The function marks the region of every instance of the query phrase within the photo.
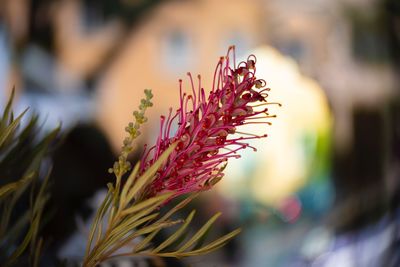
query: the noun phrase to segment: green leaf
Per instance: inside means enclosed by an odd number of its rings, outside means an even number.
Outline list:
[[[0,133],[8,124],[8,122],[10,114],[13,101],[15,94],[15,88],[13,88],[7,104],[4,110],[3,114],[2,119],[0,122]]]
[[[0,229],[0,237],[3,244],[1,249],[6,245],[11,254],[8,259],[4,259],[6,266],[18,263],[19,258],[23,257],[29,260],[30,264],[34,265],[38,265],[43,242],[39,235],[42,225],[42,215],[49,197],[47,192],[48,180],[48,175],[39,188],[38,173],[43,158],[49,150],[50,143],[53,142],[59,131],[59,128],[46,135],[46,138],[41,138],[39,142],[35,141],[35,131],[38,120],[38,116],[32,116],[22,130],[17,130],[28,109],[25,110],[15,118],[12,109],[12,104],[15,93],[14,89],[3,113],[3,117],[0,120],[0,169],[2,178],[8,178],[0,189],[0,200],[2,205],[2,209]],[[19,202],[24,201],[28,189],[30,189],[29,196],[29,209],[20,211],[15,214],[15,207],[19,206]]]
[[[222,213],[218,212],[212,217],[197,231],[195,235],[193,235],[191,239],[184,244],[183,246],[178,249],[178,252],[180,252],[184,251],[190,247],[206,233],[211,226],[221,214]]]
[[[223,246],[231,239],[237,235],[241,232],[241,229],[239,228],[221,237],[207,245],[199,249],[191,251],[186,253],[186,256],[193,256],[197,255],[206,254],[219,248]]]
[[[162,250],[171,244],[176,240],[183,234],[194,217],[195,211],[193,210],[188,216],[185,221],[178,230],[162,243],[154,249],[153,248],[152,253],[156,253]]]
[[[140,251],[147,247],[147,246],[151,240],[156,236],[159,231],[160,230],[155,230],[152,232],[143,239],[133,248],[132,252],[135,253]]]
[[[150,183],[156,178],[155,174],[157,171],[161,166],[168,158],[171,152],[175,149],[176,145],[176,142],[175,144],[171,144],[169,148],[166,150],[164,152],[151,167],[146,170],[145,173],[138,178],[133,186],[129,191],[127,195],[127,199],[133,199],[137,193],[145,187],[145,185]]]
[[[38,117],[33,115],[29,120],[25,127],[11,140],[9,140],[9,144],[6,142],[0,150],[0,154],[2,154],[2,157],[0,161],[0,176],[6,176],[12,179],[14,179],[9,181],[15,181],[21,172],[22,174],[35,156],[33,152],[33,147],[35,147],[34,137],[37,135],[36,128]]]
[[[109,187],[109,189],[104,200],[103,201],[101,205],[98,209],[96,213],[94,221],[91,224],[86,251],[85,255],[89,255],[89,252],[91,248],[93,240],[95,234],[98,229],[99,223],[103,218],[111,203],[112,197],[112,187]]]
[[[139,212],[127,215],[127,217],[117,226],[112,229],[111,234],[111,235],[117,232],[123,231],[125,229],[132,229],[132,225],[136,224],[136,221],[152,212],[159,207],[159,205],[165,201],[169,196],[167,195],[163,195],[159,197],[156,197],[158,201],[154,203],[150,206],[145,209],[143,209]]]
[[[128,241],[132,240],[136,236],[136,232],[132,232],[135,227],[136,227],[144,223],[153,219],[158,216],[158,213],[154,213],[140,219],[136,221],[132,224],[132,228],[123,228],[110,234],[106,240],[93,249],[94,255],[91,255],[91,258],[95,258],[100,257],[106,258],[108,254],[112,254],[112,252],[120,248]],[[129,236],[125,236],[131,232],[133,233]]]
[[[180,203],[169,210],[161,219],[161,220],[166,219],[173,215],[174,213],[183,208],[188,204],[195,198],[199,195],[198,191],[197,193],[192,193],[188,196],[186,197],[185,195],[185,199],[180,202]]]
[[[37,238],[38,240],[40,226],[41,226],[42,215],[44,211],[44,208],[46,204],[50,197],[50,195],[44,193],[44,189],[47,185],[47,181],[45,181],[41,188],[39,195],[36,196],[35,202],[33,207],[31,207],[32,212],[31,225],[34,227],[30,244],[31,246],[31,257],[34,257],[36,249],[38,245]],[[34,221],[36,220],[38,221],[35,225]],[[40,243],[40,238],[39,241]]]
[[[25,192],[29,185],[29,183],[23,183],[17,188],[15,190],[11,197],[11,199],[7,199],[4,206],[1,218],[0,229],[0,237],[2,237],[7,230],[12,211],[13,211],[14,207],[24,192]],[[32,172],[24,175],[22,179],[29,179],[26,177],[32,177],[32,181],[36,175],[37,174]]]
[[[166,221],[157,223],[157,222],[145,227],[138,229],[140,230],[135,231],[135,236],[139,236],[145,234],[150,233],[154,231],[159,230],[164,228],[173,226],[183,222],[180,220],[177,220],[173,221]]]
[[[109,244],[118,243],[118,240],[122,240],[128,233],[134,231],[135,228],[147,222],[152,220],[158,216],[160,214],[158,213],[154,213],[149,215],[148,215],[137,220],[130,224],[130,227],[128,227],[117,229],[120,231],[113,231],[114,233],[110,234],[111,238],[109,242],[106,242],[106,244]]]
[[[118,246],[114,248],[105,255],[105,259],[106,258],[108,257],[118,249],[122,247],[135,238],[144,234],[151,233],[155,231],[160,231],[158,230],[172,226],[182,222],[179,220],[177,221],[169,221],[158,223],[153,223],[148,226],[145,227],[140,229],[141,230],[134,231],[128,236],[121,241]],[[145,252],[141,252],[143,253],[138,253],[147,255],[149,253]],[[132,256],[137,255],[137,254],[132,254]],[[117,257],[118,255],[114,256]]]
[[[162,222],[171,217],[174,213],[183,208],[199,195],[199,193],[193,193],[189,195],[184,196],[187,197],[184,199],[175,206],[170,209],[167,213],[160,218],[157,222]],[[139,251],[146,247],[159,231],[155,230],[136,245],[134,249],[132,250],[135,252]]]
[[[28,233],[25,236],[22,242],[14,251],[7,261],[4,266],[11,266],[17,259],[26,249],[30,242],[35,231],[35,229],[37,229],[39,221],[39,217],[36,217],[36,218],[30,226]]]
[[[225,245],[228,241],[237,235],[241,232],[241,229],[237,229],[233,231],[209,244],[206,246],[199,249],[185,252],[175,251],[176,252],[156,253],[157,254],[148,253],[151,255],[161,257],[173,257],[178,258],[194,256],[203,255],[211,252],[220,248]]]
[[[146,208],[150,208],[153,210],[163,203],[173,195],[173,193],[172,192],[168,192],[161,195],[156,196],[140,202],[136,204],[132,205],[132,207],[126,209],[121,212],[121,215],[125,216],[126,215],[134,213]]]
[[[9,183],[1,187],[0,188],[0,198],[4,197],[5,196],[10,193],[14,192],[16,190],[20,187],[24,185],[26,185],[32,181],[33,175],[23,178],[16,182]]]
[[[0,147],[2,147],[2,146],[9,137],[15,130],[18,126],[21,120],[24,115],[28,110],[28,108],[27,108],[12,122],[3,130],[5,131],[0,132]]]
[[[34,255],[33,260],[33,267],[38,267],[40,262],[40,256],[42,251],[43,245],[43,239],[41,239],[43,238],[39,239],[38,243],[35,247]]]
[[[30,217],[29,210],[26,210],[23,215],[19,216],[19,218],[14,221],[13,225],[8,228],[4,236],[1,236],[1,239],[4,244],[15,244],[20,237],[20,235],[25,229],[26,225],[30,224],[29,223]]]
[[[127,194],[129,189],[130,189],[136,178],[139,170],[140,162],[138,162],[130,174],[123,187],[120,196],[120,204],[119,208],[122,209],[131,201],[131,199],[127,199]]]

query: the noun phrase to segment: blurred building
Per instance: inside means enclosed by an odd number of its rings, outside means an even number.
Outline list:
[[[129,119],[129,115],[141,97],[141,93],[144,88],[151,88],[155,93],[156,108],[151,111],[153,115],[167,112],[168,107],[176,103],[178,85],[177,78],[184,78],[187,71],[202,75],[202,82],[207,88],[218,55],[223,55],[230,44],[235,44],[240,55],[263,43],[270,44],[284,54],[293,58],[299,63],[302,73],[318,81],[327,94],[335,116],[334,136],[337,149],[344,149],[352,143],[352,113],[355,106],[375,107],[383,104],[394,92],[395,76],[388,60],[387,44],[384,34],[380,31],[381,23],[380,13],[374,11],[383,5],[376,1],[275,1],[214,1],[200,0],[198,1],[167,1],[155,7],[138,26],[132,29],[119,55],[102,78],[101,91],[99,99],[100,119],[110,132],[115,143],[121,141],[123,133],[120,131]]]
[[[184,78],[187,71],[202,75],[202,82],[205,87],[209,86],[215,64],[219,56],[224,54],[229,45],[235,44],[239,56],[262,44],[269,44],[297,61],[303,74],[316,80],[327,94],[335,116],[334,138],[338,149],[347,147],[352,142],[352,111],[354,106],[364,106],[368,107],[380,105],[393,93],[394,75],[388,61],[389,55],[384,21],[385,7],[383,2],[374,0],[361,1],[357,0],[346,1],[310,0],[293,1],[285,0],[220,1],[202,0],[187,1],[173,0],[125,1],[121,2],[81,0],[55,1],[50,4],[45,1],[25,1],[5,1],[1,12],[18,51],[26,51],[19,56],[23,67],[18,73],[11,63],[10,75],[13,79],[4,88],[16,83],[17,88],[25,87],[33,91],[78,92],[100,88],[97,103],[97,116],[117,148],[123,138],[123,129],[141,97],[143,88],[151,88],[155,93],[156,108],[149,111],[153,116],[168,112],[168,108],[176,104],[179,78]],[[20,46],[29,37],[33,41],[26,46]],[[19,75],[24,77],[25,86],[20,86]],[[22,15],[27,20],[14,20]],[[94,110],[90,102],[88,110]]]
[[[329,98],[335,117],[335,133],[336,149],[343,149],[351,145],[353,130],[352,112],[356,106],[373,107],[381,106],[395,94],[395,75],[388,59],[389,55],[388,41],[384,31],[385,27],[382,15],[386,8],[382,2],[373,0],[361,1],[332,1],[326,0],[312,1],[308,0],[296,1],[282,1],[266,0],[265,3],[267,15],[265,16],[266,34],[267,42],[277,48],[285,54],[295,59],[300,65],[301,70],[308,76],[316,79],[322,86]]]
[[[202,75],[202,86],[210,88],[215,67],[219,57],[225,54],[229,45],[236,44],[238,56],[262,43],[263,37],[260,33],[264,32],[264,26],[262,22],[262,6],[260,1],[228,0],[219,1],[205,0],[199,1],[165,1],[154,8],[138,26],[132,29],[121,47],[118,57],[114,60],[101,79],[99,99],[99,117],[105,129],[111,137],[114,144],[119,146],[124,134],[122,130],[131,118],[132,110],[136,108],[143,95],[143,89],[148,88],[153,89],[155,107],[149,110],[150,117],[154,118],[149,126],[152,130],[148,133],[157,133],[158,125],[157,121],[160,114],[166,114],[170,106],[177,106],[179,92],[178,79],[183,78],[185,88],[190,89],[189,78],[185,75],[189,70],[196,79],[197,73]]]

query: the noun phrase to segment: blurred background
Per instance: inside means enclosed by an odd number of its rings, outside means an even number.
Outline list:
[[[260,151],[245,151],[242,158],[228,165],[227,174],[214,191],[208,193],[198,201],[197,208],[205,217],[220,209],[224,214],[217,231],[224,232],[239,226],[243,228],[242,234],[226,247],[210,256],[190,259],[178,263],[184,266],[350,266],[400,266],[400,2],[396,0],[218,0],[1,0],[0,5],[0,108],[4,105],[14,85],[17,92],[17,112],[29,105],[32,113],[40,113],[44,129],[54,128],[61,122],[65,136],[54,154],[52,203],[57,206],[46,230],[54,243],[48,249],[48,262],[67,257],[79,260],[79,248],[85,245],[76,235],[80,220],[88,218],[94,195],[113,178],[107,172],[119,150],[125,135],[124,129],[143,96],[143,89],[150,88],[154,94],[154,107],[147,113],[149,120],[138,143],[138,155],[143,144],[153,142],[158,132],[159,116],[178,104],[178,79],[182,77],[187,88],[186,71],[201,75],[204,88],[210,88],[212,75],[219,56],[224,55],[230,45],[235,45],[238,58],[245,59],[250,53],[257,56],[257,77],[265,79],[272,89],[269,99],[284,104],[273,110],[278,116],[266,130],[270,137],[253,143]]]

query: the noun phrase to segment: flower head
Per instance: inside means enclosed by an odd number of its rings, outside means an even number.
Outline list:
[[[223,177],[223,170],[229,158],[239,158],[237,151],[247,148],[256,149],[248,144],[246,140],[266,137],[267,133],[262,136],[240,132],[240,126],[248,124],[271,124],[267,120],[275,116],[269,115],[266,106],[273,103],[267,101],[269,88],[265,88],[266,84],[264,80],[256,78],[256,58],[253,54],[248,57],[246,62],[235,63],[235,49],[233,45],[229,49],[226,57],[221,57],[216,67],[214,75],[213,87],[207,97],[201,82],[202,77],[198,76],[198,83],[196,87],[192,75],[188,73],[191,86],[191,93],[183,93],[182,80],[179,80],[180,90],[180,107],[174,114],[171,108],[168,117],[161,116],[160,131],[155,145],[149,149],[145,149],[140,166],[140,174],[155,162],[158,158],[171,144],[176,143],[175,149],[170,155],[167,161],[157,172],[157,176],[144,194],[153,195],[166,191],[174,191],[178,195],[190,192],[205,190],[210,188]],[[172,126],[177,122],[178,126],[177,132],[171,134]]]

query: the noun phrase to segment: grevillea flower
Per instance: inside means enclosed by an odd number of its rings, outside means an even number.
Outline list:
[[[256,58],[253,54],[248,57],[246,62],[235,63],[235,49],[233,45],[229,49],[226,57],[221,57],[215,69],[213,87],[208,96],[202,87],[200,74],[198,78],[198,83],[196,87],[192,75],[188,73],[191,86],[191,94],[183,92],[182,80],[179,80],[180,90],[180,108],[173,114],[171,108],[168,117],[161,116],[160,131],[155,145],[143,153],[139,173],[143,172],[156,161],[159,157],[171,144],[176,143],[175,149],[164,164],[158,171],[156,177],[143,196],[151,196],[166,191],[173,191],[178,195],[190,192],[202,191],[210,188],[223,177],[223,170],[229,158],[239,158],[238,151],[247,148],[256,149],[248,144],[247,140],[267,137],[267,134],[261,135],[240,132],[240,126],[248,124],[261,124],[261,126],[271,124],[267,120],[275,116],[269,115],[266,106],[273,103],[267,101],[269,88],[265,88],[266,84],[264,80],[256,78]],[[178,127],[174,134],[170,134],[176,122]]]

